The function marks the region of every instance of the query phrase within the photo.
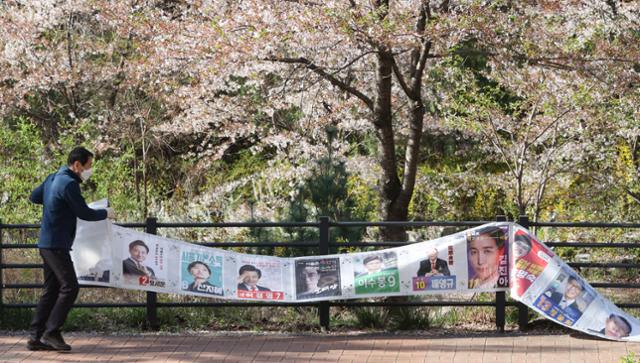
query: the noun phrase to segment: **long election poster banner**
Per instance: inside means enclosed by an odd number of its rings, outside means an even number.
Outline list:
[[[109,221],[91,222],[79,220],[72,255],[78,278],[81,284],[210,297],[221,299],[255,301],[297,302],[412,295],[509,291],[513,299],[523,303],[543,316],[567,327],[593,335],[614,340],[640,341],[640,321],[624,312],[602,296],[555,254],[523,227],[511,222],[494,222],[436,239],[394,248],[366,252],[289,258],[246,254],[204,246],[141,232],[115,225]]]

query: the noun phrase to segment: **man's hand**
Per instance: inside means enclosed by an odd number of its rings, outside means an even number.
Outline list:
[[[106,208],[107,214],[107,218],[114,220],[116,217],[115,211],[112,208],[108,207]]]
[[[248,274],[247,271],[245,271],[240,275],[239,276],[237,280],[238,283],[245,283],[246,278]]]

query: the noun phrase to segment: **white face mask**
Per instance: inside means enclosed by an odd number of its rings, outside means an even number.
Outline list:
[[[83,182],[88,180],[91,175],[92,175],[93,171],[92,169],[84,169],[80,174],[80,178],[81,178]]]

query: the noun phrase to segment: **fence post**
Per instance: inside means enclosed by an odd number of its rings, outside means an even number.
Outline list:
[[[3,306],[4,305],[3,300],[4,281],[3,274],[3,254],[4,250],[3,245],[3,228],[4,226],[2,221],[0,218],[0,317],[4,317]]]
[[[329,217],[321,216],[319,219],[319,255],[325,255],[329,254]],[[319,321],[321,328],[325,330],[329,330],[330,324],[330,306],[328,301],[318,303],[318,309]]]
[[[517,305],[518,309],[518,325],[520,331],[526,331],[528,327],[529,315],[529,311],[526,305],[522,304],[519,301]],[[527,215],[520,215],[518,219],[518,224],[527,229],[529,229],[530,225],[529,219]]]
[[[152,330],[159,330],[159,325],[157,315],[157,294],[154,292],[146,292],[146,319],[147,327]],[[157,218],[153,217],[148,217],[146,220],[145,232],[151,234],[157,234]]]
[[[496,327],[499,332],[504,332],[505,323],[506,319],[505,320],[506,310],[506,295],[504,291],[496,292],[495,300],[496,306],[495,315],[496,323]],[[496,221],[501,222],[506,222],[507,220],[506,215],[496,215]]]

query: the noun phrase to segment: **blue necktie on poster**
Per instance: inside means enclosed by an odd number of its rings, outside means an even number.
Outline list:
[[[80,283],[130,289],[211,297],[235,300],[297,302],[413,295],[510,291],[511,297],[557,323],[589,334],[616,340],[640,341],[640,322],[617,307],[599,294],[546,246],[538,241],[524,228],[509,222],[490,223],[433,240],[400,247],[369,252],[289,258],[245,254],[203,246],[136,231],[115,225],[108,221],[90,222],[79,220],[72,256]],[[107,205],[104,199],[91,205],[95,208]]]

